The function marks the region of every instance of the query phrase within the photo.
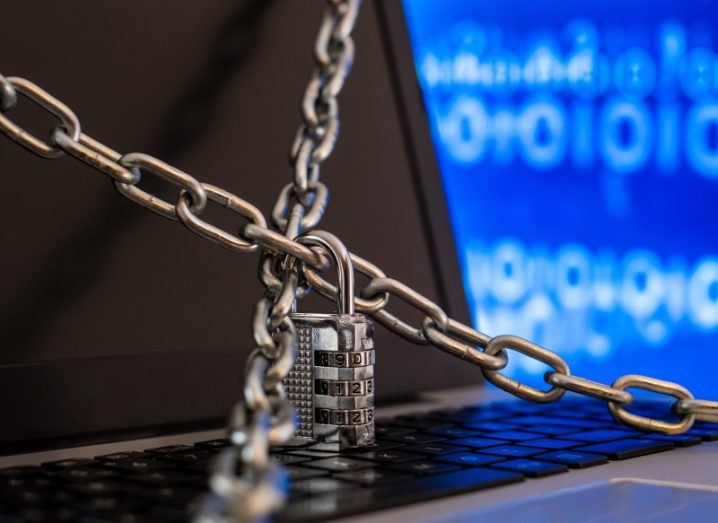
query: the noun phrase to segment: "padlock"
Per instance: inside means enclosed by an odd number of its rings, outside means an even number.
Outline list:
[[[297,341],[297,354],[295,364],[283,382],[287,395],[298,413],[298,429],[291,444],[308,446],[320,450],[338,451],[370,445],[375,441],[374,418],[374,371],[375,353],[373,345],[373,324],[365,315],[354,313],[354,273],[350,256],[345,246],[332,234],[322,231],[316,231],[296,239],[302,244],[322,246],[332,256],[338,269],[337,298],[338,312],[333,314],[323,313],[290,313],[296,329]]]

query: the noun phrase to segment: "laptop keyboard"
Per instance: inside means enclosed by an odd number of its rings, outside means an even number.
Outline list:
[[[280,521],[313,521],[371,511],[568,472],[572,469],[599,466],[613,460],[623,460],[718,439],[718,424],[698,423],[687,435],[669,436],[641,433],[617,425],[599,402],[569,399],[550,406],[508,402],[429,412],[376,421],[377,443],[373,448],[341,454],[289,447],[273,451],[272,458],[284,465],[292,480],[288,506],[276,519]],[[226,440],[208,441],[99,456],[93,459],[71,459],[34,466],[0,469],[0,523],[80,521],[86,523],[119,522],[127,523],[188,521],[187,510],[206,487],[206,469],[216,454],[228,444]],[[642,415],[671,417],[664,403],[643,403],[632,406],[631,411]]]

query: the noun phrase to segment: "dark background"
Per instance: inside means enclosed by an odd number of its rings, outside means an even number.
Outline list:
[[[263,291],[256,277],[257,256],[232,254],[119,196],[105,177],[71,159],[43,160],[0,138],[3,193],[0,270],[0,389],[7,420],[0,432],[1,441],[165,422],[222,416],[237,397],[240,362],[253,346],[249,327],[252,307]],[[4,1],[0,35],[0,73],[26,77],[69,105],[81,119],[83,131],[121,152],[145,152],[166,161],[201,180],[224,187],[269,213],[280,189],[292,179],[287,153],[299,121],[299,102],[313,65],[311,51],[323,3],[300,0],[183,2],[32,2]],[[357,52],[354,70],[340,98],[341,133],[335,153],[324,165],[321,178],[330,187],[331,201],[320,227],[339,234],[351,250],[375,262],[387,272],[441,302],[419,204],[374,3],[365,1],[355,34]],[[478,371],[433,349],[413,346],[378,328],[378,398],[387,398],[419,390],[479,382]],[[8,115],[43,138],[55,121],[23,99]],[[235,216],[209,210],[207,218],[226,227],[236,224]],[[140,186],[162,191],[165,185],[147,175]],[[25,420],[51,410],[51,422],[29,422]],[[404,309],[393,299],[392,311]],[[176,403],[167,411],[168,397]]]

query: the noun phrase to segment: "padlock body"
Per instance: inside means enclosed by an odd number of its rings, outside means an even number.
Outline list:
[[[374,370],[375,354],[373,344],[373,323],[363,314],[326,314],[294,313],[290,315],[297,333],[297,356],[294,366],[283,382],[286,391],[299,416],[297,433],[292,443],[309,445],[316,449],[337,451],[365,446],[374,443]]]

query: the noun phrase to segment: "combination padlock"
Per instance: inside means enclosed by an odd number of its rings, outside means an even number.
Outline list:
[[[332,234],[322,231],[317,231],[296,239],[303,244],[321,246],[329,252],[336,263],[338,271],[337,297],[338,313],[293,313],[289,316],[294,323],[297,335],[297,354],[294,366],[283,382],[288,396],[299,416],[298,430],[292,444],[305,444],[317,449],[337,451],[374,444],[374,369],[373,324],[365,315],[354,313],[354,272],[350,256],[345,246]]]

